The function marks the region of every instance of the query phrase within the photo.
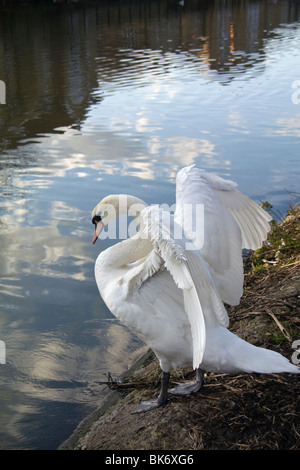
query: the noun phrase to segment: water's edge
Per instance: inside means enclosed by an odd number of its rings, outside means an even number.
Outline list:
[[[83,420],[79,424],[69,438],[62,443],[58,448],[58,450],[74,450],[82,438],[87,435],[93,426],[105,413],[116,405],[127,393],[120,390],[111,390],[109,394],[104,398],[97,409],[91,413]],[[134,375],[138,375],[140,371],[141,371],[155,359],[153,352],[145,347],[140,351],[139,349],[139,356],[125,373],[121,375],[120,380],[126,382],[126,380]]]

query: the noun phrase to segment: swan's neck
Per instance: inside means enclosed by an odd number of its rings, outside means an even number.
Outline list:
[[[144,239],[138,231],[134,236],[112,246],[107,249],[98,256],[95,267],[97,283],[102,296],[106,287],[111,283],[115,283],[131,268],[130,264],[143,260],[150,252],[153,247],[148,239]],[[111,195],[106,198],[98,205],[108,204],[115,210],[109,211],[111,215],[106,218],[108,223],[117,217],[126,214],[133,217],[138,225],[140,225],[139,217],[142,210],[147,206],[145,202],[140,199],[133,196],[125,195]],[[94,212],[98,211],[96,206]]]
[[[145,239],[141,238],[139,233],[130,238],[116,244],[106,250],[101,254],[101,258],[106,267],[113,269],[128,267],[129,264],[136,262],[142,259],[149,254],[153,247],[149,239]]]
[[[117,244],[105,251],[105,258],[106,262],[110,267],[114,267],[116,268],[121,267],[138,260],[148,254],[150,250],[149,245],[149,241],[142,240],[139,230],[135,235]],[[116,210],[116,217],[124,215],[132,216],[140,229],[140,215],[143,209],[147,206],[145,202],[134,196],[123,194],[109,197]]]
[[[100,292],[107,305],[110,305],[111,310],[114,301],[111,297],[110,293],[116,285],[120,282],[123,277],[128,274],[131,269],[138,264],[143,261],[153,248],[150,240],[141,238],[138,232],[135,236],[118,243],[108,248],[98,256],[95,266],[95,272],[97,284]]]

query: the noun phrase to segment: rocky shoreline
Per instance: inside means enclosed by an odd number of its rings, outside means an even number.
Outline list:
[[[70,437],[58,449],[63,450],[243,450],[279,449],[300,450],[300,411],[299,376],[288,374],[207,374],[205,386],[197,394],[186,397],[171,396],[166,405],[147,413],[132,414],[133,410],[141,400],[157,395],[160,381],[160,370],[152,352],[147,350],[122,377],[121,381],[109,383],[110,392],[96,410],[81,423]],[[290,211],[282,222],[274,227],[264,247],[248,255],[245,260],[245,283],[244,294],[239,305],[228,309],[230,320],[230,330],[253,344],[276,350],[296,363],[300,362],[300,353],[296,350],[300,335],[300,205]],[[188,379],[193,370],[184,369],[172,373],[171,380],[175,384]]]

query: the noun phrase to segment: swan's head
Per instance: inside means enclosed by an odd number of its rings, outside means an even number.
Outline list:
[[[101,200],[94,209],[92,213],[92,222],[95,226],[95,229],[93,239],[93,244],[95,243],[99,236],[103,228],[109,223],[116,219],[119,215],[127,214],[135,218],[137,218],[142,210],[148,205],[140,199],[136,197],[124,194],[120,194],[118,195],[110,195]]]

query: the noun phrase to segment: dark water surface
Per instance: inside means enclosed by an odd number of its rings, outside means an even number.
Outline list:
[[[0,79],[6,84],[5,103],[0,105],[0,247],[0,340],[6,344],[6,364],[0,364],[0,449],[55,449],[73,430],[81,419],[97,405],[106,391],[101,382],[109,370],[114,377],[125,370],[140,342],[112,318],[99,296],[94,279],[94,262],[99,251],[110,244],[108,240],[92,246],[91,210],[105,194],[121,192],[135,194],[150,203],[174,203],[175,177],[179,168],[192,163],[238,182],[241,190],[257,201],[268,200],[283,214],[287,209],[293,192],[299,192],[300,107],[300,4],[296,1],[185,1],[183,6],[176,1],[128,2],[110,1],[92,5],[53,5],[42,7],[0,7]]]

